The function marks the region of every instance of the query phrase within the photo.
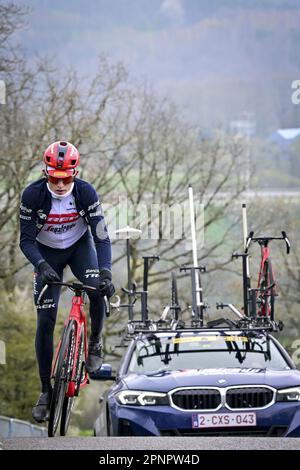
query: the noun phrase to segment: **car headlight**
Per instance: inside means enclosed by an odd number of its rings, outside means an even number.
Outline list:
[[[280,390],[277,390],[276,401],[283,402],[300,401],[300,387],[294,387],[290,388]]]
[[[167,393],[161,393],[155,392],[145,391],[125,390],[117,393],[116,398],[119,403],[123,405],[129,405],[138,406],[169,405],[169,399]]]

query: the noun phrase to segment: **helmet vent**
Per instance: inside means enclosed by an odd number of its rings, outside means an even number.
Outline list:
[[[72,166],[76,164],[76,160],[71,160],[71,164]]]
[[[67,142],[62,141],[61,143],[60,141],[60,145],[63,146],[67,146]]]
[[[62,155],[61,157],[60,153],[57,159],[57,168],[61,168],[63,167],[64,159]]]

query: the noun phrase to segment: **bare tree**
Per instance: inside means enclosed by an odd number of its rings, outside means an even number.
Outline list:
[[[15,274],[28,263],[19,252],[18,243],[18,209],[22,191],[27,184],[41,176],[43,150],[51,141],[64,138],[72,142],[79,147],[82,157],[82,175],[92,172],[92,181],[95,174],[100,175],[100,187],[104,186],[105,181],[109,181],[108,174],[111,160],[104,156],[109,153],[115,154],[122,145],[122,139],[129,140],[126,133],[112,146],[110,135],[110,126],[117,126],[118,107],[126,95],[126,89],[120,86],[127,80],[124,68],[120,65],[110,67],[105,59],[100,59],[99,72],[92,80],[84,82],[71,69],[62,77],[45,62],[30,70],[23,64],[19,64],[18,74],[8,84],[8,94],[6,106],[2,108],[0,118],[0,129],[3,137],[0,152],[0,250],[1,262],[0,278],[5,279],[7,289],[13,288]]]
[[[7,72],[14,70],[17,65],[23,60],[20,48],[16,44],[12,42],[12,38],[15,32],[25,26],[25,18],[28,11],[28,8],[14,4],[13,1],[5,4],[0,4],[0,73]]]
[[[164,207],[171,210],[175,205],[182,206],[182,211],[187,198],[187,189],[189,184],[193,184],[196,197],[203,205],[205,216],[203,231],[231,210],[231,205],[244,188],[244,182],[238,171],[241,156],[245,149],[243,140],[219,133],[206,140],[201,138],[201,132],[197,127],[183,123],[175,106],[150,94],[143,92],[140,97],[136,113],[138,122],[128,146],[123,151],[121,162],[115,166],[115,178],[120,180],[116,190],[126,196],[131,207],[131,221],[145,232],[145,237],[132,243],[132,249],[137,256],[155,251],[162,256],[168,266],[159,270],[160,276],[150,276],[150,282],[161,283],[174,267],[191,260],[191,249],[185,249],[185,239],[188,235],[189,227],[184,227],[181,236],[174,238],[173,234],[176,225],[182,225],[182,220],[160,220]],[[202,259],[213,253],[222,243],[222,239],[218,243],[208,244],[203,251]],[[141,281],[140,263],[134,260],[133,273],[137,281]],[[158,228],[158,237],[151,239],[150,227],[154,222]],[[153,215],[152,209],[158,206],[158,212]],[[166,238],[163,232],[167,229]],[[145,208],[145,214],[140,213]]]

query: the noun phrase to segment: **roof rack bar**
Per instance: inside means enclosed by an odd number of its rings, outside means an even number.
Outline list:
[[[152,323],[147,325],[147,324],[142,325],[141,323],[134,324],[134,322],[128,324],[128,328],[125,334],[130,335],[135,335],[139,333],[148,334],[146,333],[172,332],[176,331],[177,332],[213,332],[214,330],[219,332],[226,331],[234,331],[249,332],[277,331],[277,329],[280,329],[280,325],[274,324],[269,324],[257,326],[249,325],[251,326],[243,325],[236,325],[230,320],[222,319],[212,320],[211,326],[200,327],[198,326],[183,326],[180,323],[175,325],[160,326],[159,328],[155,328],[156,325]],[[219,326],[223,322],[227,322],[227,326]]]
[[[190,184],[188,189],[189,193],[190,213],[191,234],[192,240],[193,264],[193,268],[191,268],[192,294],[192,310],[193,314],[200,323],[201,327],[203,324],[203,318],[204,308],[202,291],[199,273],[198,271],[197,273],[198,265],[197,248],[195,219],[194,204],[193,189]]]

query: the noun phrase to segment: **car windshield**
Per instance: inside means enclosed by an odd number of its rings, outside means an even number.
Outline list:
[[[194,334],[187,336],[174,335],[170,336],[162,336],[154,335],[151,337],[138,340],[130,362],[128,372],[143,374],[148,374],[166,370],[199,369],[234,368],[241,368],[270,369],[285,370],[290,368],[278,349],[270,338],[263,335],[253,337],[243,334],[213,334],[202,335]]]

